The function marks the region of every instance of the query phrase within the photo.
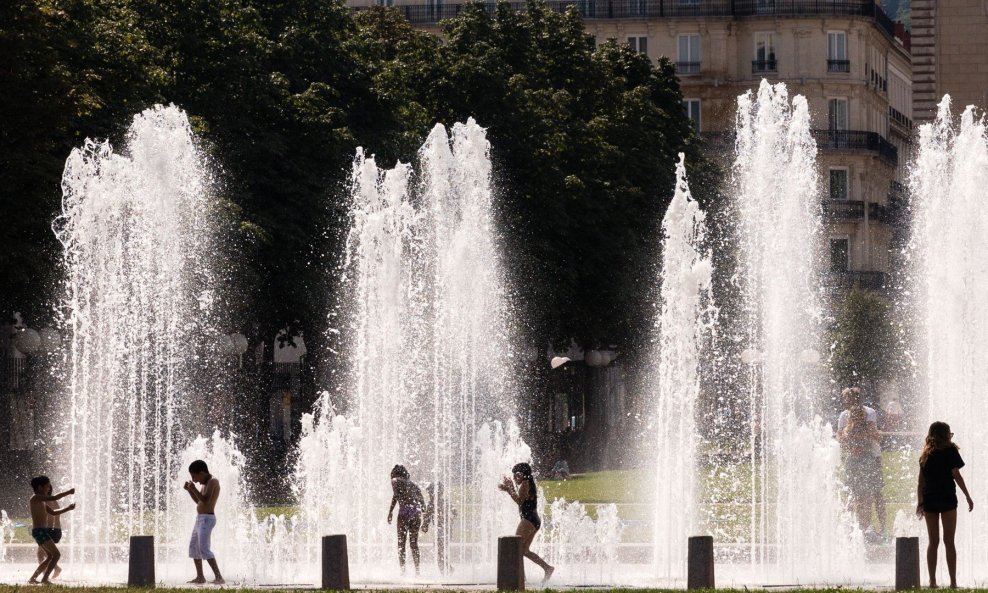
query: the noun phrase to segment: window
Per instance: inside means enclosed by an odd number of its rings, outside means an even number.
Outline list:
[[[829,182],[830,190],[829,195],[831,200],[848,200],[848,169],[830,169],[829,173],[830,183]]]
[[[830,265],[831,272],[844,272],[848,271],[849,263],[849,240],[846,238],[832,238],[830,241]]]
[[[775,0],[757,0],[757,11],[762,14],[770,13],[774,11]]]
[[[848,99],[840,98],[829,99],[828,106],[828,126],[831,131],[846,131],[848,128]]]
[[[694,130],[696,133],[700,133],[701,129],[701,101],[698,99],[685,99],[682,103],[687,116],[693,124]]]
[[[828,56],[827,60],[828,68],[828,72],[839,72],[846,73],[850,71],[850,66],[847,53],[846,33],[841,31],[839,32],[828,32]]]
[[[635,51],[643,54],[647,54],[647,37],[638,35],[628,36],[628,45]]]
[[[594,18],[596,15],[596,4],[595,0],[580,0],[577,4],[578,9],[582,16],[586,18]]]
[[[678,52],[676,68],[678,74],[695,74],[699,73],[701,60],[700,55],[700,34],[683,34],[678,36]]]
[[[766,72],[775,72],[777,68],[776,58],[774,48],[774,34],[770,32],[758,32],[754,34],[755,48],[754,47],[753,73]]]

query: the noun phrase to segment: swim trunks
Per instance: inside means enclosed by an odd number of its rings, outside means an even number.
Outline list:
[[[54,543],[58,544],[62,537],[62,528],[51,528],[51,538]]]
[[[31,535],[39,546],[49,541],[57,542],[52,534],[56,529],[44,527],[46,528],[32,528]],[[59,532],[59,540],[61,536],[60,529]]]
[[[216,518],[214,514],[199,513],[197,516],[194,528],[191,536],[189,548],[189,557],[198,560],[208,560],[215,559],[215,556],[211,549],[211,533],[216,524]]]

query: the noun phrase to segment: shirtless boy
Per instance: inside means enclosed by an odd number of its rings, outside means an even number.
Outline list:
[[[70,495],[74,494],[74,488],[53,496],[53,490],[49,478],[45,476],[37,476],[30,481],[34,494],[29,501],[29,505],[32,518],[32,529],[31,534],[39,546],[44,555],[40,560],[38,567],[29,580],[30,584],[39,584],[37,577],[43,573],[41,583],[48,584],[51,575],[60,573],[57,563],[60,558],[60,553],[56,546],[61,534],[60,528],[56,529],[49,520],[74,509],[75,503],[56,510],[48,504]]]
[[[183,487],[190,495],[196,504],[197,516],[190,542],[189,555],[193,559],[197,575],[188,583],[201,584],[206,582],[203,572],[202,560],[207,560],[214,574],[213,584],[224,584],[215,556],[210,547],[211,533],[216,524],[215,507],[220,491],[220,485],[217,479],[210,474],[206,463],[200,459],[190,463],[189,470],[192,480],[185,483]],[[196,483],[202,484],[201,490],[196,488]]]

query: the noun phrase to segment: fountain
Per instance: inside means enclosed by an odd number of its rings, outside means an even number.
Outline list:
[[[702,251],[704,218],[690,198],[680,169],[675,196],[664,221],[663,280],[657,386],[658,455],[663,482],[657,489],[654,562],[657,577],[684,578],[686,536],[705,533],[715,536],[718,572],[730,581],[770,583],[857,582],[864,573],[862,536],[846,509],[838,478],[839,451],[831,426],[822,419],[831,415],[817,352],[822,331],[821,270],[816,244],[820,233],[816,156],[807,104],[801,95],[790,101],[785,86],[762,82],[757,93],[739,96],[732,210],[722,243],[737,254],[739,271],[733,281],[740,289],[740,301],[730,303],[730,314],[743,329],[734,339],[747,347],[740,358],[747,371],[733,379],[714,407],[742,416],[745,435],[697,429],[699,369],[727,352],[703,352],[705,333],[714,319],[709,284],[712,271],[708,254]],[[709,454],[698,460],[698,446]]]
[[[73,484],[79,509],[65,517],[68,560],[105,567],[122,559],[127,535],[164,533],[171,521],[169,500],[179,471],[177,454],[201,409],[188,394],[200,392],[192,381],[202,363],[197,345],[214,339],[215,282],[210,264],[214,234],[210,188],[212,181],[185,114],[177,108],[159,106],[136,115],[127,134],[124,152],[115,152],[108,142],[88,141],[68,157],[63,178],[63,212],[53,225],[64,248],[65,285],[64,326],[71,340],[66,350],[64,433],[53,435],[63,445],[65,474],[57,477],[56,487]]]
[[[914,264],[918,334],[918,366],[926,386],[925,397],[921,396],[918,415],[923,436],[930,422],[938,419],[949,423],[968,465],[962,473],[975,501],[980,493],[988,492],[988,472],[976,446],[988,440],[984,391],[988,376],[983,364],[988,355],[988,308],[985,301],[988,290],[988,271],[985,256],[988,251],[988,220],[984,213],[984,189],[988,184],[988,135],[983,117],[972,105],[965,108],[957,123],[951,113],[950,96],[942,98],[935,121],[920,128],[918,154],[910,175],[914,219],[911,253]],[[983,536],[988,528],[988,519],[982,511],[969,514],[960,509],[957,536],[959,575],[965,587],[988,582],[988,547]],[[943,551],[937,567],[946,583]],[[918,466],[910,465],[914,478]]]
[[[657,322],[659,339],[656,355],[657,404],[654,414],[656,424],[655,475],[662,476],[661,487],[655,489],[655,521],[653,549],[653,565],[660,579],[685,580],[687,538],[692,535],[699,524],[695,512],[697,504],[695,477],[697,437],[696,411],[700,388],[700,364],[704,343],[717,320],[711,291],[712,263],[704,245],[707,236],[705,215],[691,196],[686,177],[684,154],[680,153],[677,165],[675,192],[663,220],[661,288],[661,307]]]
[[[351,402],[345,415],[334,415],[328,393],[314,415],[306,417],[297,470],[297,489],[310,543],[327,529],[344,530],[351,536],[356,578],[398,578],[393,528],[383,520],[391,498],[388,475],[393,464],[402,463],[421,486],[428,486],[437,511],[431,536],[423,536],[425,573],[443,572],[456,563],[458,579],[491,579],[497,534],[513,530],[511,501],[495,489],[500,476],[507,475],[515,461],[530,461],[531,453],[518,436],[504,356],[510,349],[510,332],[501,317],[503,292],[492,224],[489,146],[484,129],[471,120],[454,126],[451,134],[437,124],[420,151],[421,172],[416,179],[408,164],[384,172],[359,150],[352,169],[353,223],[345,268],[352,283],[352,322],[347,332],[353,341]],[[325,502],[325,483],[337,484],[331,505]]]

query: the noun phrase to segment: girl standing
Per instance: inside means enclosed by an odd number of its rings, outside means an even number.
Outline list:
[[[940,537],[939,528],[942,522],[944,544],[951,588],[956,588],[956,550],[954,540],[956,528],[958,502],[955,483],[966,496],[969,512],[973,510],[973,502],[959,470],[965,465],[960,455],[957,445],[953,443],[949,425],[938,421],[931,424],[919,462],[920,466],[917,493],[917,516],[925,519],[929,537],[927,560],[931,588],[937,588],[936,577],[937,554]]]
[[[422,527],[422,515],[425,508],[424,498],[419,487],[412,482],[406,468],[401,465],[395,465],[390,474],[393,494],[386,522],[391,523],[393,519],[393,509],[397,503],[399,507],[397,526],[399,565],[404,573],[406,555],[405,544],[407,537],[411,550],[417,576],[419,572],[420,556],[418,544],[418,538],[419,532]]]

